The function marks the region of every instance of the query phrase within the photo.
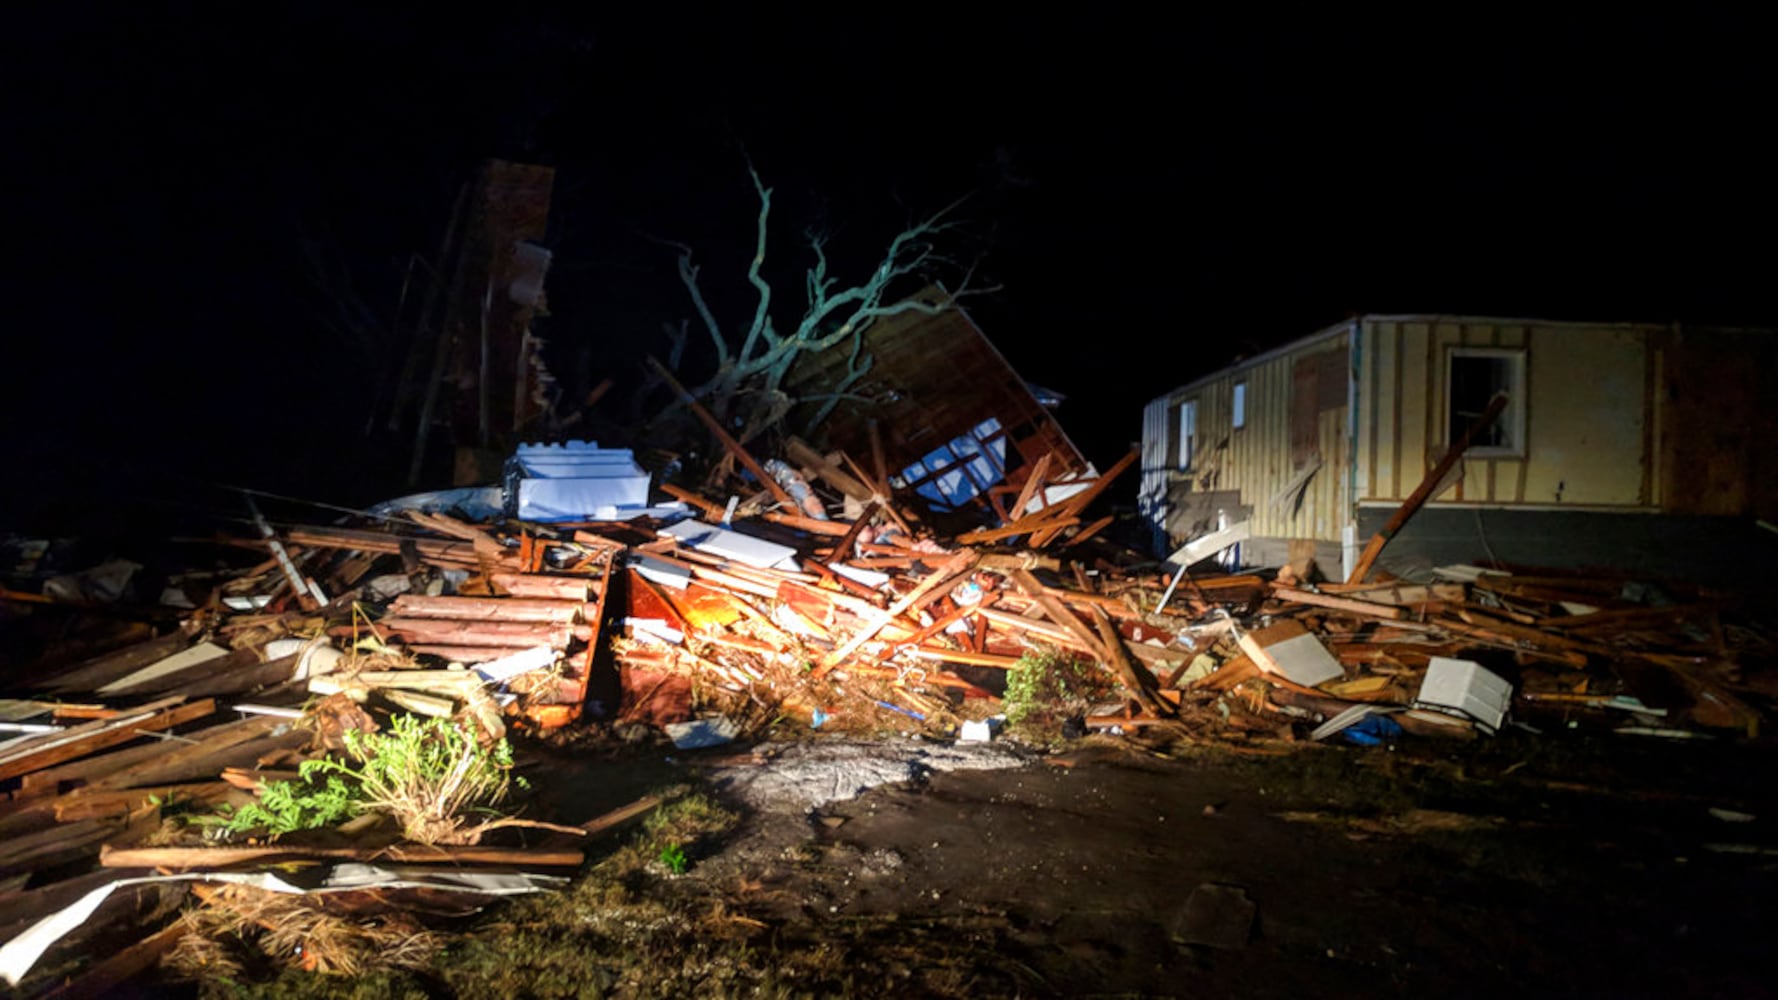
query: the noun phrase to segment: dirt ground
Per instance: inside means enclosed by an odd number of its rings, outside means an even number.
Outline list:
[[[938,957],[974,958],[976,976],[958,984],[966,995],[1304,996],[1435,990],[1464,996],[1514,991],[1616,995],[1772,996],[1778,982],[1764,960],[1778,877],[1770,753],[1746,748],[1660,744],[1578,744],[1509,733],[1494,744],[1442,754],[1311,746],[1273,756],[1095,742],[1004,770],[936,771],[809,810],[805,801],[748,805],[742,828],[686,877],[736,887],[735,904],[805,947],[830,936],[853,941],[920,928]],[[748,777],[745,766],[704,770],[720,795]]]
[[[1048,753],[998,744],[985,750],[940,747],[909,736],[847,750],[870,766],[830,781],[769,781],[835,752],[833,743],[680,754],[657,747],[599,760],[562,756],[533,766],[553,814],[578,821],[662,787],[693,785],[742,816],[728,833],[693,844],[684,875],[628,868],[621,885],[488,912],[439,972],[385,982],[282,984],[268,995],[467,996],[490,991],[533,996],[1269,996],[1578,994],[1609,996],[1772,996],[1778,989],[1765,959],[1778,884],[1778,808],[1770,750],[1709,744],[1581,741],[1510,732],[1484,744],[1363,749],[1347,747],[1186,748],[1095,738]],[[891,783],[821,804],[866,772]],[[627,936],[585,930],[619,914]],[[619,850],[620,835],[592,852]]]

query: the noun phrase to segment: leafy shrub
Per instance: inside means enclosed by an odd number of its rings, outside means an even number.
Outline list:
[[[511,777],[512,751],[506,740],[484,748],[473,733],[449,720],[397,715],[386,732],[371,735],[350,729],[344,736],[349,759],[323,758],[302,762],[299,780],[262,783],[259,801],[224,814],[222,829],[235,834],[258,830],[274,835],[332,825],[367,811],[394,815],[408,840],[430,844],[475,843],[484,831],[511,821],[492,820],[471,824],[474,815],[494,815],[492,807],[503,801],[515,783],[525,788],[524,779]]]
[[[1083,712],[1093,704],[1110,696],[1116,690],[1113,681],[1102,668],[1089,661],[1073,660],[1054,652],[1027,653],[1009,670],[1003,703],[1009,724],[1031,728],[1058,726],[1063,719]]]

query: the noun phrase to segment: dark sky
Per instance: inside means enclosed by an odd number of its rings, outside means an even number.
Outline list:
[[[388,345],[339,333],[315,263],[386,319],[411,253],[433,253],[458,186],[488,156],[557,167],[549,337],[563,378],[635,375],[613,364],[688,310],[655,234],[695,243],[726,319],[751,308],[739,285],[755,212],[742,149],[778,193],[773,262],[797,262],[795,236],[811,223],[832,232],[839,261],[862,266],[908,217],[960,197],[996,292],[971,310],[1023,375],[1069,395],[1060,416],[1092,458],[1109,463],[1138,432],[1143,401],[1196,375],[1361,311],[1438,311],[1592,319],[1773,324],[1772,72],[1760,29],[1729,17],[1280,15],[1247,19],[1110,9],[1060,18],[959,14],[959,4],[868,15],[675,8],[653,20],[589,5],[571,15],[533,6],[441,13],[436,5],[321,2],[296,5],[49,5],[13,15],[0,61],[12,246],[4,356],[4,508],[8,518],[102,509],[102,504],[215,506],[195,483],[228,481],[354,504],[386,496],[407,455],[363,433]]]

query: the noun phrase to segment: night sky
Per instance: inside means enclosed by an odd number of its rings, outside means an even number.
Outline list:
[[[674,8],[654,20],[583,4],[572,15],[524,5],[442,13],[433,3],[292,5],[48,5],[13,14],[0,61],[10,198],[1,526],[235,508],[207,484],[232,483],[356,505],[401,491],[405,443],[365,434],[392,345],[368,332],[392,316],[411,254],[434,255],[458,188],[488,156],[556,166],[549,318],[537,325],[568,388],[605,376],[634,381],[633,357],[690,310],[656,235],[694,244],[721,317],[738,322],[752,307],[742,280],[756,208],[745,170],[748,157],[778,194],[772,263],[793,279],[805,259],[796,237],[811,225],[831,234],[837,264],[859,274],[905,221],[966,194],[967,252],[984,251],[980,275],[1001,287],[970,311],[1024,376],[1070,396],[1059,416],[1088,456],[1106,465],[1139,436],[1142,402],[1197,375],[1357,313],[1424,311],[1583,319],[1774,325],[1773,64],[1754,25],[1721,18],[1271,16],[1159,15],[1102,4],[1066,19],[958,14],[958,4],[866,15]],[[365,303],[367,324],[341,324],[339,288]]]

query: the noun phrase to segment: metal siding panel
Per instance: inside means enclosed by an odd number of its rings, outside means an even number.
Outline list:
[[[1167,443],[1166,422],[1169,401],[1166,396],[1149,401],[1144,411],[1142,435],[1143,449],[1138,501],[1140,510],[1148,520],[1153,530],[1161,534],[1160,542],[1164,545],[1164,526],[1166,514]]]
[[[1527,445],[1529,462],[1527,500],[1542,503],[1637,505],[1642,493],[1644,420],[1643,394],[1647,362],[1643,334],[1635,330],[1600,328],[1559,330],[1535,328],[1528,353],[1527,371],[1528,387]]]
[[[1423,324],[1403,324],[1399,345],[1400,367],[1398,371],[1399,390],[1402,398],[1399,477],[1393,484],[1390,499],[1404,499],[1418,484],[1424,473],[1427,444],[1425,409],[1428,395],[1427,354],[1428,330]]]
[[[1360,496],[1369,496],[1372,492],[1372,478],[1374,474],[1374,465],[1371,452],[1373,379],[1375,347],[1374,325],[1366,322],[1361,324],[1355,334],[1359,339],[1358,362],[1353,402],[1357,406],[1354,437],[1357,444],[1352,470],[1354,488]]]
[[[1374,423],[1372,438],[1375,485],[1373,495],[1394,496],[1392,482],[1396,475],[1399,429],[1395,415],[1399,407],[1399,371],[1400,361],[1398,353],[1399,326],[1393,324],[1379,331],[1374,370],[1372,416]]]

